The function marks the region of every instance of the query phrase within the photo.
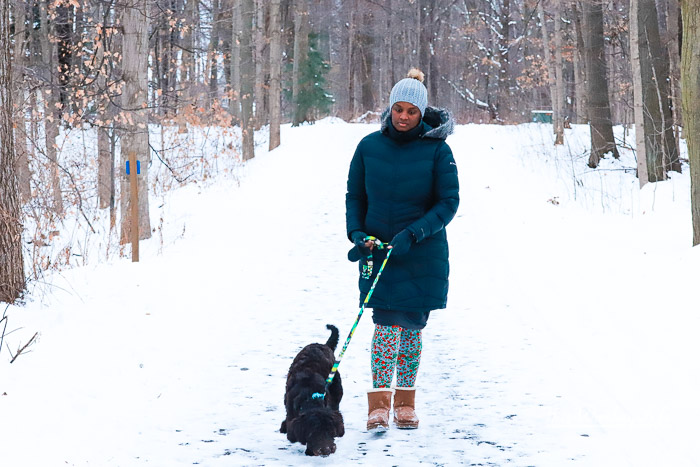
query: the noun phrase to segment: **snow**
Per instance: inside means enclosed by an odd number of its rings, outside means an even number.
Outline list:
[[[256,157],[234,174],[223,174],[206,187],[189,185],[153,202],[152,212],[163,216],[162,234],[142,243],[139,264],[122,257],[45,276],[46,286],[29,297],[25,306],[7,308],[8,333],[0,357],[0,454],[4,466],[375,465],[660,466],[698,465],[700,346],[694,281],[700,265],[700,253],[692,247],[688,170],[640,190],[634,174],[634,156],[623,148],[620,162],[606,159],[597,171],[586,168],[587,127],[566,130],[566,146],[553,149],[551,126],[532,124],[513,126],[462,125],[450,139],[460,173],[462,205],[450,226],[451,286],[447,309],[434,312],[424,333],[424,353],[418,380],[417,409],[422,425],[415,431],[390,430],[382,436],[366,433],[366,389],[370,388],[369,347],[372,332],[371,313],[365,313],[340,366],[345,395],[341,405],[347,431],[331,458],[308,458],[300,444],[290,444],[278,430],[284,416],[283,397],[286,372],[295,354],[306,344],[327,340],[326,322],[340,327],[342,343],[357,315],[356,265],[344,259],[350,245],[344,233],[344,192],[349,160],[358,141],[378,125],[350,124],[331,118],[313,125],[282,129],[282,146],[268,154],[261,144]],[[39,332],[39,340],[10,365],[10,354]],[[635,141],[618,127],[617,138]]]

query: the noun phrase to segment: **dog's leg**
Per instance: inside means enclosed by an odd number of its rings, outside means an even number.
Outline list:
[[[339,410],[339,405],[343,396],[342,383],[340,373],[336,373],[335,377],[328,390],[329,394],[328,395],[327,406],[334,410]]]
[[[287,423],[286,418],[282,423],[280,428],[280,432],[286,434],[287,432]]]
[[[296,431],[298,431],[297,423],[295,425],[294,420],[290,420],[289,426],[288,427],[287,438],[290,442],[294,443],[295,442],[301,442],[302,444],[306,444],[306,440],[301,440],[297,435]]]

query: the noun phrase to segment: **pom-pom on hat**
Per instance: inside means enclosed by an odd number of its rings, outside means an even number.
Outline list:
[[[390,108],[397,102],[407,102],[415,106],[420,110],[421,116],[424,116],[427,105],[427,89],[423,84],[424,76],[423,72],[416,68],[411,68],[408,73],[408,77],[401,80],[395,84],[390,93]]]

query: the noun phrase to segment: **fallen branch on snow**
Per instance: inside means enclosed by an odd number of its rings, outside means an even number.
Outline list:
[[[17,353],[14,355],[10,361],[10,363],[12,363],[33,343],[34,343],[38,335],[38,332],[35,332],[35,333],[32,337],[25,345],[18,349]]]

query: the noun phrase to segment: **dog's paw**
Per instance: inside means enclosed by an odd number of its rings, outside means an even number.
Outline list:
[[[334,442],[329,446],[325,446],[314,449],[307,447],[305,454],[308,456],[315,456],[326,457],[336,452],[336,446]]]

